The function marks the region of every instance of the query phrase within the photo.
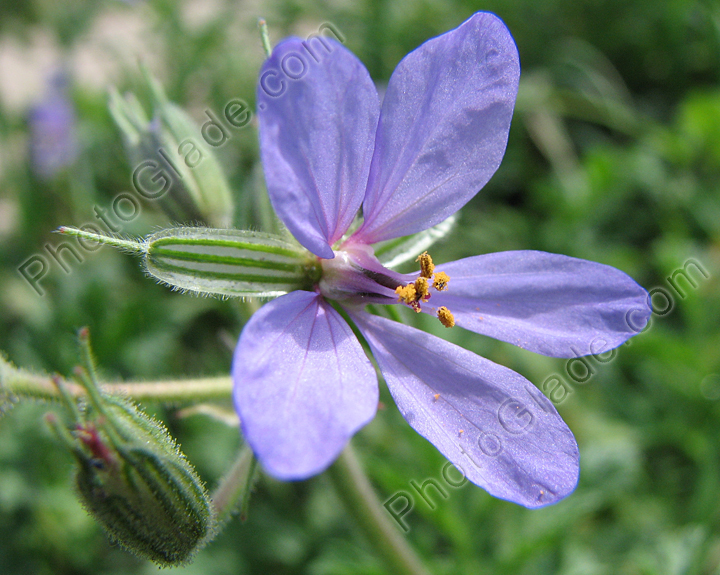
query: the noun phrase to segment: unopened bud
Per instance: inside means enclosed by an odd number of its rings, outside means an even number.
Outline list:
[[[133,184],[140,195],[147,199],[156,201],[172,220],[183,222],[202,222],[215,227],[227,227],[231,224],[234,208],[231,192],[222,168],[196,123],[180,107],[169,101],[157,79],[146,73],[146,79],[153,97],[152,120],[148,119],[144,109],[133,93],[127,94],[124,98],[115,90],[111,91],[109,107],[114,120],[122,133],[128,157],[133,166]]]
[[[165,567],[187,562],[213,535],[215,522],[213,506],[201,480],[162,424],[146,415],[126,399],[102,394],[98,388],[92,367],[86,371],[79,369],[78,379],[88,393],[89,405],[82,411],[65,389],[59,377],[55,380],[74,419],[70,427],[64,426],[54,414],[47,414],[46,421],[59,439],[73,452],[78,464],[75,481],[78,493],[86,510],[104,527],[111,539],[129,551]]]

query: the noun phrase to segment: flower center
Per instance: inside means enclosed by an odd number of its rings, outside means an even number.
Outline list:
[[[431,296],[431,290],[442,291],[447,290],[450,277],[442,271],[436,271],[430,255],[426,251],[415,260],[420,263],[420,275],[412,281],[408,282],[408,276],[397,273],[384,267],[375,256],[372,247],[361,244],[345,244],[342,250],[336,250],[334,259],[319,259],[322,276],[316,287],[325,298],[340,301],[347,305],[363,305],[375,303],[385,305],[403,303],[417,312],[422,311],[421,304],[427,303]],[[446,327],[453,327],[455,323],[453,315],[444,305],[437,309],[437,318]]]
[[[446,291],[450,278],[445,272],[435,272],[435,267],[431,257],[426,251],[415,260],[420,263],[420,275],[415,281],[396,288],[395,292],[398,297],[398,303],[403,303],[409,306],[418,314],[421,310],[421,303],[427,303],[431,296],[430,291],[430,280],[432,280],[432,288],[438,291]],[[446,327],[453,327],[455,324],[454,317],[447,307],[441,306],[437,311],[439,321]]]
[[[360,244],[353,244],[335,252],[335,259],[321,259],[322,277],[318,284],[319,291],[324,297],[350,304],[365,304],[376,303],[385,305],[395,303],[395,289],[403,284],[405,280],[403,276],[386,268],[376,259],[372,247]]]

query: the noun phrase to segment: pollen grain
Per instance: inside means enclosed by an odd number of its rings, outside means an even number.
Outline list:
[[[422,311],[421,307],[421,303],[427,303],[431,296],[430,287],[438,291],[443,291],[447,289],[450,278],[445,272],[434,272],[435,268],[430,255],[425,251],[417,257],[416,261],[420,263],[420,273],[414,282],[396,288],[395,293],[398,297],[398,303],[403,303],[409,306],[416,312]],[[440,308],[445,310],[441,322],[448,327],[452,327],[454,320],[451,313],[445,308]]]
[[[435,272],[434,277],[433,285],[432,287],[439,291],[443,291],[447,288],[450,277],[446,273],[442,272]]]
[[[416,279],[414,283],[414,287],[416,294],[416,299],[421,300],[424,302],[427,302],[430,296],[428,279],[422,276],[421,276]]]
[[[395,290],[395,292],[398,296],[398,303],[404,303],[410,305],[417,300],[416,288],[414,283],[403,286],[398,286]]]
[[[455,324],[454,316],[447,307],[441,306],[437,311],[437,315],[439,320],[445,328],[452,328]]]
[[[426,251],[421,254],[417,257],[415,261],[420,263],[420,276],[428,279],[432,278],[434,270],[434,265],[431,257]]]

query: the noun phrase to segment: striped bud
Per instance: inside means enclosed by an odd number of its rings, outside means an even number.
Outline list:
[[[197,228],[177,228],[162,231],[147,238],[146,268],[151,275],[172,287],[202,293],[210,293],[228,296],[261,297],[275,297],[297,289],[307,289],[318,281],[320,272],[317,262],[310,258],[307,252],[274,235],[252,231]]]
[[[146,415],[126,399],[102,394],[98,389],[93,370],[78,369],[77,373],[90,401],[82,411],[58,377],[54,379],[74,420],[69,427],[63,425],[54,413],[47,414],[46,420],[55,434],[72,452],[77,462],[76,487],[84,507],[104,528],[111,539],[129,551],[163,566],[172,566],[186,563],[214,534],[215,518],[213,505],[201,480],[162,424]]]

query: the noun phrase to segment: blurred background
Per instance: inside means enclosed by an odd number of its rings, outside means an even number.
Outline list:
[[[655,311],[648,329],[609,357],[589,358],[585,366],[542,357],[484,337],[453,330],[442,336],[523,374],[549,395],[577,437],[581,455],[581,480],[575,493],[554,507],[531,511],[494,498],[475,486],[451,487],[442,474],[444,458],[404,422],[383,387],[383,410],[353,441],[382,502],[400,492],[414,494],[414,509],[404,517],[407,539],[435,574],[679,575],[720,573],[720,19],[720,3],[714,0],[335,0],[147,0],[0,0],[0,348],[18,367],[68,374],[79,361],[75,330],[88,324],[103,377],[109,381],[224,375],[248,310],[236,302],[178,294],[145,277],[137,259],[106,249],[69,251],[53,231],[60,225],[91,224],[125,234],[145,235],[180,220],[132,191],[131,176],[136,165],[108,108],[109,89],[134,93],[152,120],[151,97],[140,66],[157,76],[168,97],[200,124],[235,98],[254,106],[254,88],[263,53],[256,26],[259,15],[267,19],[273,44],[290,33],[304,37],[331,22],[382,88],[400,58],[429,38],[454,28],[477,10],[493,11],[506,22],[518,45],[522,67],[521,87],[505,160],[487,187],[463,210],[452,234],[432,251],[436,262],[508,249],[538,249],[618,266],[652,292]],[[72,459],[52,438],[40,419],[49,405],[21,403],[0,416],[0,572],[8,575],[153,573],[158,569],[114,547],[77,501],[71,483]],[[326,476],[296,484],[260,477],[246,522],[234,521],[180,573],[381,574],[386,570],[342,507]],[[228,130],[228,141],[214,149],[232,192],[235,226],[271,231],[276,224],[264,198],[254,122]],[[208,485],[213,486],[234,460],[240,441],[237,430],[202,414],[179,417],[176,409],[151,405],[147,409],[164,420]],[[430,506],[410,486],[433,478],[444,492],[429,490]],[[443,330],[433,321],[407,317],[430,330]]]

